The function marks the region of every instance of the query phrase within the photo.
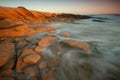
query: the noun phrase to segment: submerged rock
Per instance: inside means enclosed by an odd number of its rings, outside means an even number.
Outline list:
[[[80,49],[81,50],[88,52],[90,49],[90,45],[88,43],[75,40],[63,40],[60,42],[67,46]]]
[[[37,79],[37,75],[41,75],[39,73],[39,71],[36,65],[31,65],[33,66],[29,66],[24,69],[24,72],[26,80],[34,80],[33,78],[34,76],[35,80],[39,80]]]

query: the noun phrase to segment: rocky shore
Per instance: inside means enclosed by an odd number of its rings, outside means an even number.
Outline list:
[[[61,40],[58,36],[64,37],[62,36],[66,34],[65,32],[61,32],[61,34],[56,34],[49,32],[43,32],[45,33],[38,33],[31,36],[16,38],[9,38],[0,41],[0,74],[1,80],[41,80],[39,79],[46,80],[51,80],[55,73],[55,69],[53,68],[57,68],[61,63],[62,57],[65,53],[66,52],[70,50],[68,49],[76,49],[77,51],[84,52],[84,54],[89,54],[90,52],[90,44],[73,39],[67,39],[68,33],[65,38]],[[39,35],[41,34],[41,36]]]
[[[69,58],[69,55],[64,53],[69,53],[70,50],[72,50],[83,53],[83,55],[87,56],[91,51],[91,46],[89,43],[80,41],[75,39],[71,36],[70,32],[64,31],[59,32],[61,33],[55,33],[54,30],[60,29],[57,27],[52,27],[47,25],[54,22],[73,22],[80,19],[86,19],[91,17],[89,16],[85,16],[69,14],[60,14],[46,13],[29,10],[26,9],[22,7],[14,8],[4,7],[0,7],[0,80],[61,80],[60,76],[55,76],[59,74],[65,78],[62,80],[74,80],[68,78],[61,74],[64,74],[63,72],[57,72],[57,71],[64,70],[63,64],[65,64],[64,58],[65,59]],[[67,58],[63,57],[67,56]],[[67,74],[66,70],[65,74]]]

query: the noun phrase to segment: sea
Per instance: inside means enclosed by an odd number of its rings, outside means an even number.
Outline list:
[[[76,39],[81,41],[90,43],[93,48],[92,47],[91,53],[86,56],[88,57],[82,56],[83,57],[78,57],[74,51],[70,53],[69,54],[69,59],[67,54],[62,58],[61,58],[63,62],[61,63],[61,70],[58,70],[59,75],[59,79],[64,80],[120,80],[120,15],[112,14],[100,14],[98,15],[89,15],[93,17],[94,18],[86,19],[82,19],[73,23],[70,23],[60,22],[52,24],[52,26],[55,26],[62,27],[58,30],[56,30],[56,33],[60,33],[61,31],[65,31],[70,32],[73,39]],[[76,57],[74,56],[75,54],[76,56]],[[65,60],[66,63],[64,63]],[[61,36],[60,38],[62,38]],[[65,57],[66,56],[68,57]]]

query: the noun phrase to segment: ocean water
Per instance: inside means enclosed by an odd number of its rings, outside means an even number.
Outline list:
[[[77,21],[73,24],[74,23],[58,23],[54,24],[54,26],[58,26],[62,27],[61,29],[57,30],[57,34],[58,33],[62,31],[66,31],[70,32],[73,38],[78,39],[81,41],[90,42],[96,45],[100,48],[102,47],[104,49],[109,49],[105,51],[108,51],[104,53],[108,54],[107,53],[109,54],[115,51],[115,53],[120,53],[120,15],[93,15],[91,16],[95,18],[81,20]],[[98,18],[98,19],[103,21],[105,22],[100,22],[92,21]]]
[[[77,21],[74,23],[63,23],[63,22],[52,24],[52,26],[54,26],[63,27],[55,31],[55,33],[59,33],[62,31],[66,31],[71,33],[72,38],[82,41],[90,43],[92,47],[91,52],[90,54],[85,54],[82,52],[78,51],[74,49],[69,49],[63,53],[61,57],[58,57],[56,56],[51,59],[55,58],[57,60],[55,61],[60,61],[59,67],[56,68],[55,73],[53,79],[49,78],[49,80],[120,80],[120,15],[90,15],[94,17],[95,18],[88,19],[84,19]],[[57,50],[56,53],[59,52],[63,51],[61,50]],[[50,52],[51,51],[47,52],[53,54],[52,51]],[[60,46],[55,46],[54,49],[56,48]],[[64,37],[58,37],[62,39]],[[48,50],[47,48],[46,52]]]

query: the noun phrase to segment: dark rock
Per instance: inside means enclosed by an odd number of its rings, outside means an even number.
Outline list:
[[[104,22],[106,21],[95,19],[91,21],[98,22]]]

